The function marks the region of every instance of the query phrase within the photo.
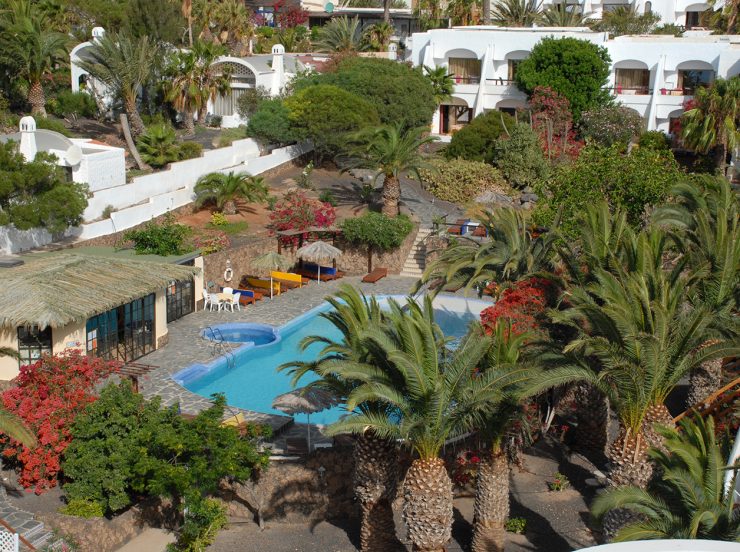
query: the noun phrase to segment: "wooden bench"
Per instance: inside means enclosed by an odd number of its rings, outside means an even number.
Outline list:
[[[388,275],[388,268],[377,268],[362,278],[362,282],[369,283],[375,283]]]
[[[246,284],[251,288],[261,290],[265,290],[269,291],[271,286],[270,280],[263,279],[252,277],[246,277]],[[280,295],[281,291],[281,286],[280,282],[272,282],[272,290],[274,295]]]
[[[279,271],[271,271],[271,276],[274,282],[280,283],[282,287],[289,289],[300,288],[309,281],[308,279],[303,277],[299,274]]]
[[[455,235],[462,235],[464,232],[465,226],[468,221],[464,219],[459,219],[455,222],[455,226],[452,226],[448,229],[448,233]]]
[[[241,294],[239,300],[240,304],[244,305],[253,304],[258,300],[262,298],[260,293],[258,298],[257,295],[253,290],[247,289],[242,289],[238,288],[233,291]]]

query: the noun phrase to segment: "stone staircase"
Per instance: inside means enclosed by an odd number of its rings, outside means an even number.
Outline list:
[[[19,550],[23,552],[35,550],[36,551],[56,551],[62,549],[62,543],[54,533],[44,526],[43,522],[36,520],[33,515],[12,505],[7,499],[5,492],[0,492],[0,518],[4,525],[8,526],[20,535],[21,539]],[[31,544],[30,548],[27,544]]]
[[[424,241],[431,233],[431,228],[420,227],[400,275],[417,278],[421,277],[425,268],[426,248]]]

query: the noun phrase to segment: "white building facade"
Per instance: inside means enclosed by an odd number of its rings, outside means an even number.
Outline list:
[[[544,37],[573,37],[605,47],[609,53],[612,65],[607,87],[619,103],[636,111],[645,121],[645,128],[670,133],[680,118],[685,102],[691,99],[697,87],[711,84],[717,77],[727,78],[740,74],[740,36],[723,36],[701,31],[688,32],[682,37],[661,35],[627,36],[609,39],[607,34],[592,31],[587,28],[505,28],[480,26],[433,30],[412,35],[410,60],[413,64],[431,67],[445,66],[456,82],[453,97],[436,112],[431,131],[439,135],[449,135],[466,124],[477,115],[493,109],[508,111],[526,107],[526,95],[515,86],[514,79],[518,62],[527,58],[535,45]]]

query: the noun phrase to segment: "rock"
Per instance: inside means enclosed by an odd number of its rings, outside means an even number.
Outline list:
[[[514,202],[510,197],[504,194],[499,193],[491,191],[484,191],[475,198],[475,203],[492,204],[503,204],[510,205]]]
[[[520,196],[520,200],[522,203],[529,202],[537,202],[539,198],[537,194],[531,193],[525,193]]]
[[[522,191],[525,194],[530,194],[534,192],[534,191],[531,186],[525,186]]]
[[[521,204],[521,208],[525,210],[529,210],[533,209],[534,205],[533,203],[529,202],[525,202]]]

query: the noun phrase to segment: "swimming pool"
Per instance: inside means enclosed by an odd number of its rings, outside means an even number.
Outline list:
[[[251,341],[234,350],[235,366],[231,369],[223,356],[208,364],[195,364],[175,374],[172,379],[190,391],[208,398],[214,393],[225,393],[227,404],[258,412],[286,415],[270,406],[275,397],[292,389],[289,374],[276,372],[276,368],[286,362],[297,360],[309,361],[317,359],[322,346],[316,343],[301,353],[299,344],[304,337],[311,335],[321,335],[331,339],[341,339],[341,333],[328,321],[318,315],[332,308],[328,304],[324,304],[307,312],[275,330],[276,340],[266,344],[258,344]],[[479,317],[480,311],[491,304],[483,301],[447,296],[438,296],[433,303],[436,319],[446,336],[460,338],[466,333],[469,322]],[[340,406],[311,415],[311,423],[326,424],[336,421],[345,412]],[[307,374],[298,385],[304,385],[317,378],[313,374]],[[239,335],[238,324],[229,324],[234,327],[234,335]],[[305,416],[298,416],[301,421],[305,421]],[[243,324],[246,328],[255,324]],[[378,298],[382,302],[387,298]]]

